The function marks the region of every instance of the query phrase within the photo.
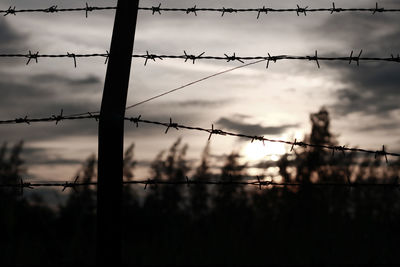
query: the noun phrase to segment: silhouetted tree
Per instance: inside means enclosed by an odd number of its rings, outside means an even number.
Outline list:
[[[209,194],[207,185],[202,184],[198,184],[193,186],[190,186],[189,191],[189,205],[188,209],[190,214],[192,218],[196,220],[200,218],[204,218],[209,211],[209,200],[210,194]],[[210,142],[208,141],[203,151],[200,164],[197,169],[193,177],[193,181],[205,181],[210,180],[211,176],[209,162],[209,158]]]
[[[275,164],[268,162],[259,166],[279,167],[279,173],[285,182],[299,181],[303,185],[299,187],[270,186],[261,188],[240,186],[166,185],[148,185],[141,198],[132,185],[124,188],[123,263],[140,265],[153,264],[305,264],[399,264],[398,249],[400,214],[400,190],[396,187],[360,187],[356,183],[382,183],[399,184],[400,160],[386,163],[383,157],[365,157],[347,152],[323,150],[319,148],[296,148],[292,155],[285,155]],[[94,262],[95,202],[95,187],[85,186],[67,189],[69,196],[67,202],[57,212],[46,207],[41,198],[33,195],[29,198],[20,195],[18,190],[7,190],[0,187],[0,264],[89,264]],[[152,179],[183,182],[190,169],[186,156],[187,148],[179,139],[165,152],[160,152],[151,165]],[[2,184],[6,181],[17,184],[25,170],[21,157],[22,143],[9,150],[5,144],[0,149],[0,176]],[[309,143],[336,145],[335,136],[329,131],[330,119],[326,108],[310,115],[311,131],[304,141]],[[221,168],[220,180],[225,181],[242,181],[247,178],[246,165],[239,164],[240,155],[232,151]],[[212,164],[207,143],[200,164],[194,172],[193,181],[215,177],[209,169]],[[96,181],[96,157],[90,156],[79,171],[79,182]],[[125,152],[124,180],[133,179],[135,163],[132,144]],[[311,184],[327,182],[349,183],[349,187],[316,187]]]
[[[213,205],[215,210],[221,211],[233,209],[244,204],[245,206],[245,194],[243,186],[233,185],[229,185],[225,186],[217,186],[215,189],[215,193],[213,197]],[[224,165],[221,170],[220,180],[226,182],[239,182],[243,180],[245,176],[245,171],[246,165],[239,164],[238,160],[241,156],[237,153],[233,152],[226,157],[226,161]]]

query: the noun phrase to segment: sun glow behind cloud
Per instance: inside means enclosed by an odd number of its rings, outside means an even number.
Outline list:
[[[246,145],[243,150],[243,153],[247,160],[252,161],[256,161],[260,160],[267,159],[274,161],[278,160],[280,156],[286,153],[286,149],[284,144],[280,143],[266,143],[265,145],[261,142],[253,142]]]

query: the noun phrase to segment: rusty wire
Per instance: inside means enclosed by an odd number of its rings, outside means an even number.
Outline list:
[[[320,61],[342,61],[350,63],[355,62],[359,66],[361,61],[374,61],[393,62],[400,63],[400,55],[391,54],[390,56],[382,57],[366,57],[362,56],[363,50],[358,53],[358,55],[354,55],[354,51],[352,51],[346,56],[319,56],[317,51],[312,55],[276,55],[274,56],[269,53],[265,55],[251,56],[237,56],[235,52],[231,55],[227,55],[229,54],[224,52],[224,56],[215,56],[203,55],[206,53],[204,52],[198,55],[188,54],[184,49],[184,54],[176,55],[152,54],[146,51],[146,54],[135,54],[131,56],[134,58],[141,58],[145,59],[144,64],[146,66],[149,60],[156,61],[166,59],[182,59],[185,63],[189,60],[194,63],[198,60],[216,60],[220,61],[245,63],[245,61],[262,60],[268,61],[267,62],[266,68],[268,68],[271,62],[277,63],[275,62],[282,60],[291,60],[314,61],[319,69],[320,67]],[[68,52],[64,54],[40,54],[38,51],[34,53],[30,51],[26,54],[0,54],[0,58],[27,58],[26,66],[33,60],[37,63],[39,58],[72,58],[75,68],[77,64],[77,58],[99,57],[106,58],[105,63],[106,64],[110,55],[108,51],[105,53],[81,54],[73,53]]]
[[[291,152],[296,147],[301,147],[305,148],[310,147],[331,150],[333,154],[335,151],[348,152],[358,152],[372,154],[376,157],[383,156],[388,164],[388,156],[400,157],[400,153],[388,152],[385,150],[385,146],[383,145],[381,150],[372,150],[359,148],[324,144],[313,144],[302,142],[298,142],[297,139],[291,141],[267,138],[263,136],[250,135],[239,133],[230,132],[214,128],[213,124],[211,128],[205,128],[194,126],[183,125],[175,122],[170,118],[169,122],[162,122],[143,119],[141,115],[137,117],[125,117],[124,120],[134,123],[138,128],[140,123],[151,124],[166,127],[165,134],[172,128],[177,130],[182,129],[207,132],[209,141],[213,135],[230,136],[249,139],[253,142],[255,141],[275,143],[282,143],[291,146]],[[100,115],[88,112],[83,114],[88,114],[86,115],[63,115],[63,109],[59,115],[53,115],[49,117],[41,118],[28,118],[28,116],[6,120],[0,120],[0,125],[13,124],[27,124],[41,122],[55,122],[57,125],[60,121],[69,120],[93,119],[99,121]]]
[[[291,8],[274,8],[265,6],[256,8],[239,8],[223,7],[219,8],[201,7],[194,6],[186,8],[167,8],[161,7],[161,2],[158,6],[144,7],[139,7],[138,10],[149,11],[153,15],[157,14],[161,15],[164,12],[181,12],[189,15],[193,14],[197,17],[198,12],[213,12],[220,13],[222,18],[225,14],[251,13],[255,13],[258,20],[261,14],[276,13],[283,13],[285,12],[294,13],[298,16],[302,15],[306,16],[307,13],[322,12],[333,14],[334,13],[349,12],[365,12],[374,15],[377,13],[394,12],[400,12],[400,9],[389,9],[379,6],[377,2],[374,7],[364,8],[343,8],[337,7],[333,2],[331,7],[321,8],[312,8],[308,6],[298,6]],[[86,3],[85,7],[73,8],[58,8],[58,6],[54,5],[47,8],[27,9],[18,9],[14,6],[10,6],[8,9],[0,10],[0,14],[4,14],[4,16],[11,15],[15,15],[19,13],[42,13],[53,14],[61,12],[85,12],[87,18],[88,16],[88,12],[104,10],[115,10],[117,6],[91,6]]]

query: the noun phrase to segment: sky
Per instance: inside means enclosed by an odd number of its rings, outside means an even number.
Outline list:
[[[393,63],[361,62],[360,66],[343,62],[332,63],[320,62],[321,68],[317,68],[315,61],[291,61],[272,62],[267,70],[265,62],[246,67],[202,82],[127,111],[128,116],[141,116],[145,119],[168,122],[170,117],[177,123],[208,128],[213,124],[219,129],[286,140],[301,140],[310,130],[309,115],[325,106],[331,115],[331,131],[337,135],[339,144],[378,150],[384,145],[391,152],[400,152],[400,71],[400,64]],[[256,13],[224,14],[199,12],[197,16],[178,13],[151,14],[147,11],[139,11],[134,48],[134,53],[141,54],[145,53],[182,55],[184,50],[189,53],[219,56],[235,54],[239,56],[259,56],[284,54],[293,55],[314,55],[316,49],[319,56],[348,56],[353,49],[357,55],[362,48],[364,56],[387,57],[400,52],[400,13],[378,13],[374,15],[367,13],[310,13],[298,16],[294,13],[263,13],[257,21]],[[0,58],[0,119],[23,117],[46,117],[58,113],[70,114],[99,110],[106,69],[103,58],[78,59],[76,69],[71,58],[49,59],[40,58],[38,64],[32,62],[26,66],[26,59],[12,59]],[[0,53],[25,53],[29,50],[43,54],[90,53],[103,53],[109,49],[115,11],[94,11],[85,18],[84,12],[46,14],[42,13],[21,13],[0,18]],[[63,121],[58,124],[46,123],[0,126],[0,141],[12,144],[22,139],[25,143],[24,158],[29,170],[26,180],[71,180],[82,162],[90,155],[97,153],[97,123],[93,121]],[[144,67],[144,59],[133,59],[128,98],[128,105],[226,69],[241,65],[241,62],[198,61],[194,64],[174,59],[151,61]],[[165,128],[146,125],[135,126],[127,123],[125,127],[125,146],[135,143],[135,156],[142,168],[140,175],[147,175],[144,168],[162,150],[168,149],[178,137],[189,145],[188,159],[198,159],[207,141],[207,133],[172,129],[164,135]],[[212,136],[210,149],[212,154],[221,155],[235,151],[242,154],[245,161],[252,162],[267,159],[276,159],[276,155],[289,151],[290,147],[271,145],[252,144],[234,137]],[[163,7],[208,7],[259,8],[267,3],[262,1],[174,1],[140,1],[140,7],[158,6],[160,2]],[[85,1],[76,0],[60,1],[36,0],[0,0],[0,9],[6,9],[10,6],[21,8],[46,8],[56,4],[60,8],[85,7]],[[312,7],[332,7],[332,1],[284,1],[268,0],[268,7],[281,8],[295,8],[297,4]],[[374,7],[376,1],[362,0],[344,1],[335,1],[336,8]],[[400,8],[400,1],[389,0],[377,2],[385,8]],[[89,5],[102,6],[116,5],[116,1],[88,1]]]

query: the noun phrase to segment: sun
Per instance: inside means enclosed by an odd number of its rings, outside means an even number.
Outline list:
[[[265,159],[276,161],[280,158],[280,156],[286,153],[285,145],[281,143],[267,143],[266,141],[265,145],[261,142],[253,142],[246,145],[243,150],[244,155],[247,160],[251,161],[255,161]]]

